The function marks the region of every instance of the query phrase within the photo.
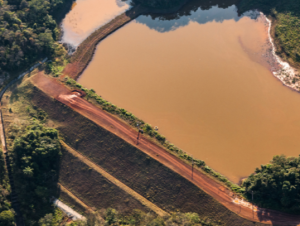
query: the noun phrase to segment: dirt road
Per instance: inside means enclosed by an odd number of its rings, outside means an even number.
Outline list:
[[[191,175],[191,166],[169,153],[162,148],[150,141],[144,138],[140,139],[138,146],[136,143],[137,132],[128,125],[112,115],[100,109],[83,99],[71,93],[69,89],[55,80],[40,74],[32,78],[33,83],[46,93],[94,122],[120,137],[132,145],[137,147],[144,152],[193,183],[201,189],[213,197],[227,208],[240,216],[249,220],[262,223],[276,225],[300,225],[300,216],[291,215],[275,211],[260,208],[256,209],[250,205],[242,205],[234,201],[233,197],[227,189],[209,177],[198,170],[194,170],[193,181]]]

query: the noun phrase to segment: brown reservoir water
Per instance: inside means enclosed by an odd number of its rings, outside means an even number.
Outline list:
[[[173,19],[160,18],[153,19],[149,16],[141,16],[105,39],[98,45],[93,59],[78,81],[84,86],[95,89],[99,95],[118,106],[126,109],[153,126],[158,126],[160,133],[166,136],[169,141],[195,157],[203,160],[211,167],[235,182],[253,172],[255,168],[270,161],[274,155],[284,154],[288,156],[296,156],[300,154],[299,145],[300,123],[300,95],[284,86],[269,71],[267,61],[264,57],[267,39],[267,27],[262,18],[252,19],[248,16],[238,17],[235,6],[222,9],[215,6],[207,10],[198,9],[189,15]]]
[[[130,7],[128,0],[124,1],[120,0],[76,0],[73,4],[72,8],[68,14],[67,14],[62,23],[62,27],[63,33],[62,42],[70,44],[75,47],[76,47],[90,35],[93,31],[107,23],[113,19],[118,15],[126,11]]]

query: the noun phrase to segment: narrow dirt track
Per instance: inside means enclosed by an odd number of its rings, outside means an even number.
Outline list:
[[[100,126],[115,134],[166,166],[187,179],[194,184],[221,203],[228,209],[242,217],[251,221],[274,225],[300,225],[300,216],[286,214],[281,212],[264,209],[259,208],[256,212],[251,208],[238,205],[233,202],[232,194],[225,188],[208,176],[197,170],[194,171],[193,181],[191,175],[191,166],[177,158],[149,140],[144,138],[140,138],[138,146],[136,143],[137,132],[129,126],[114,116],[102,110],[76,95],[72,94],[68,88],[61,84],[60,84],[54,79],[47,77],[40,73],[32,78],[32,82],[44,92],[64,104],[70,107],[77,112],[93,121]]]

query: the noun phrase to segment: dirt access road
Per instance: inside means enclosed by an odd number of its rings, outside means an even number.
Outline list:
[[[224,187],[203,173],[195,169],[193,179],[192,181],[191,174],[191,166],[169,153],[165,150],[144,137],[140,138],[138,146],[136,143],[137,132],[131,127],[114,116],[102,110],[76,95],[63,85],[57,82],[57,80],[47,77],[40,73],[32,78],[32,82],[38,87],[46,93],[62,103],[70,107],[74,110],[93,121],[100,126],[115,134],[125,140],[125,141],[138,148],[150,156],[190,181],[211,196],[224,205],[228,209],[242,217],[252,221],[274,225],[300,225],[300,217],[279,212],[260,208],[257,209],[251,206],[240,205],[235,203],[231,193]]]

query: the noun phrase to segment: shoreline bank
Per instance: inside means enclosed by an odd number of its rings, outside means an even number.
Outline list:
[[[271,53],[273,57],[273,59],[279,66],[279,68],[273,67],[271,69],[272,74],[278,79],[286,86],[290,88],[294,91],[300,92],[300,75],[298,74],[298,70],[291,66],[289,63],[282,60],[281,57],[276,54],[276,47],[274,43],[274,38],[273,38],[271,33],[272,25],[272,20],[268,19],[266,15],[261,12],[260,11],[261,16],[263,16],[266,21],[268,25],[268,40],[271,46]]]

